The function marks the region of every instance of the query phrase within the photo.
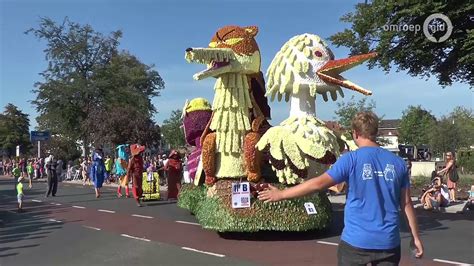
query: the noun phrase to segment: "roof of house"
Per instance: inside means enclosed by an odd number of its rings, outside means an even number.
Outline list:
[[[381,120],[379,124],[379,129],[386,129],[393,128],[391,129],[399,128],[401,120],[402,119],[384,119],[386,120]]]

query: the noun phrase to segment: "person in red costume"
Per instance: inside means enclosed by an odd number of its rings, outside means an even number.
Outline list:
[[[181,187],[182,171],[182,167],[181,158],[177,151],[173,150],[172,150],[169,156],[169,158],[165,166],[165,171],[167,171],[168,193],[168,200],[173,199],[177,199],[179,191]]]
[[[140,203],[143,191],[142,188],[142,177],[144,169],[144,164],[142,156],[143,151],[144,151],[146,147],[138,144],[134,144],[130,146],[132,157],[129,162],[127,172],[128,176],[132,178],[133,194],[139,208],[143,205]]]

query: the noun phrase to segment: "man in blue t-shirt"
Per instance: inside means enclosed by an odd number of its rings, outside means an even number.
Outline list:
[[[312,178],[299,185],[283,190],[270,186],[268,190],[260,192],[258,198],[266,202],[270,202],[299,197],[322,190],[345,181],[348,185],[348,191],[345,209],[344,226],[338,251],[338,257],[339,265],[365,264],[373,262],[389,265],[398,265],[400,258],[399,209],[406,214],[411,232],[416,253],[415,257],[421,258],[423,254],[423,246],[418,233],[418,227],[410,195],[410,186],[407,168],[404,161],[399,157],[384,149],[380,148],[376,141],[378,130],[378,118],[373,112],[359,112],[352,121],[353,138],[359,148],[355,151],[344,154],[337,161],[327,172],[316,178]]]

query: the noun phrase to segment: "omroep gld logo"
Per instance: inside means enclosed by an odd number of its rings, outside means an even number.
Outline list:
[[[445,15],[440,13],[436,13],[431,15],[426,18],[423,24],[423,33],[430,41],[438,43],[443,42],[449,38],[452,33],[453,27],[450,19]]]

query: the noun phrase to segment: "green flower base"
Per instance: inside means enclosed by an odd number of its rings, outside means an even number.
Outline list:
[[[202,227],[220,232],[254,232],[266,230],[269,231],[305,231],[318,229],[319,230],[328,227],[331,221],[331,205],[328,199],[324,193],[319,193],[295,199],[271,203],[264,203],[255,198],[252,198],[251,208],[233,209],[230,204],[231,198],[231,192],[230,188],[232,181],[228,181],[222,180],[217,182],[216,187],[211,188],[212,193],[205,192],[207,189],[203,187],[185,188],[181,191],[178,206],[188,209],[195,214]],[[317,210],[317,214],[308,215],[304,206],[305,202],[312,202]],[[283,189],[284,186],[280,184],[273,184]],[[207,194],[213,194],[212,198],[205,195]]]
[[[178,197],[178,201],[177,205],[182,208],[187,209],[192,213],[195,213],[198,206],[204,199],[206,195],[206,187],[202,186],[196,186],[192,184],[183,184],[180,190]]]

